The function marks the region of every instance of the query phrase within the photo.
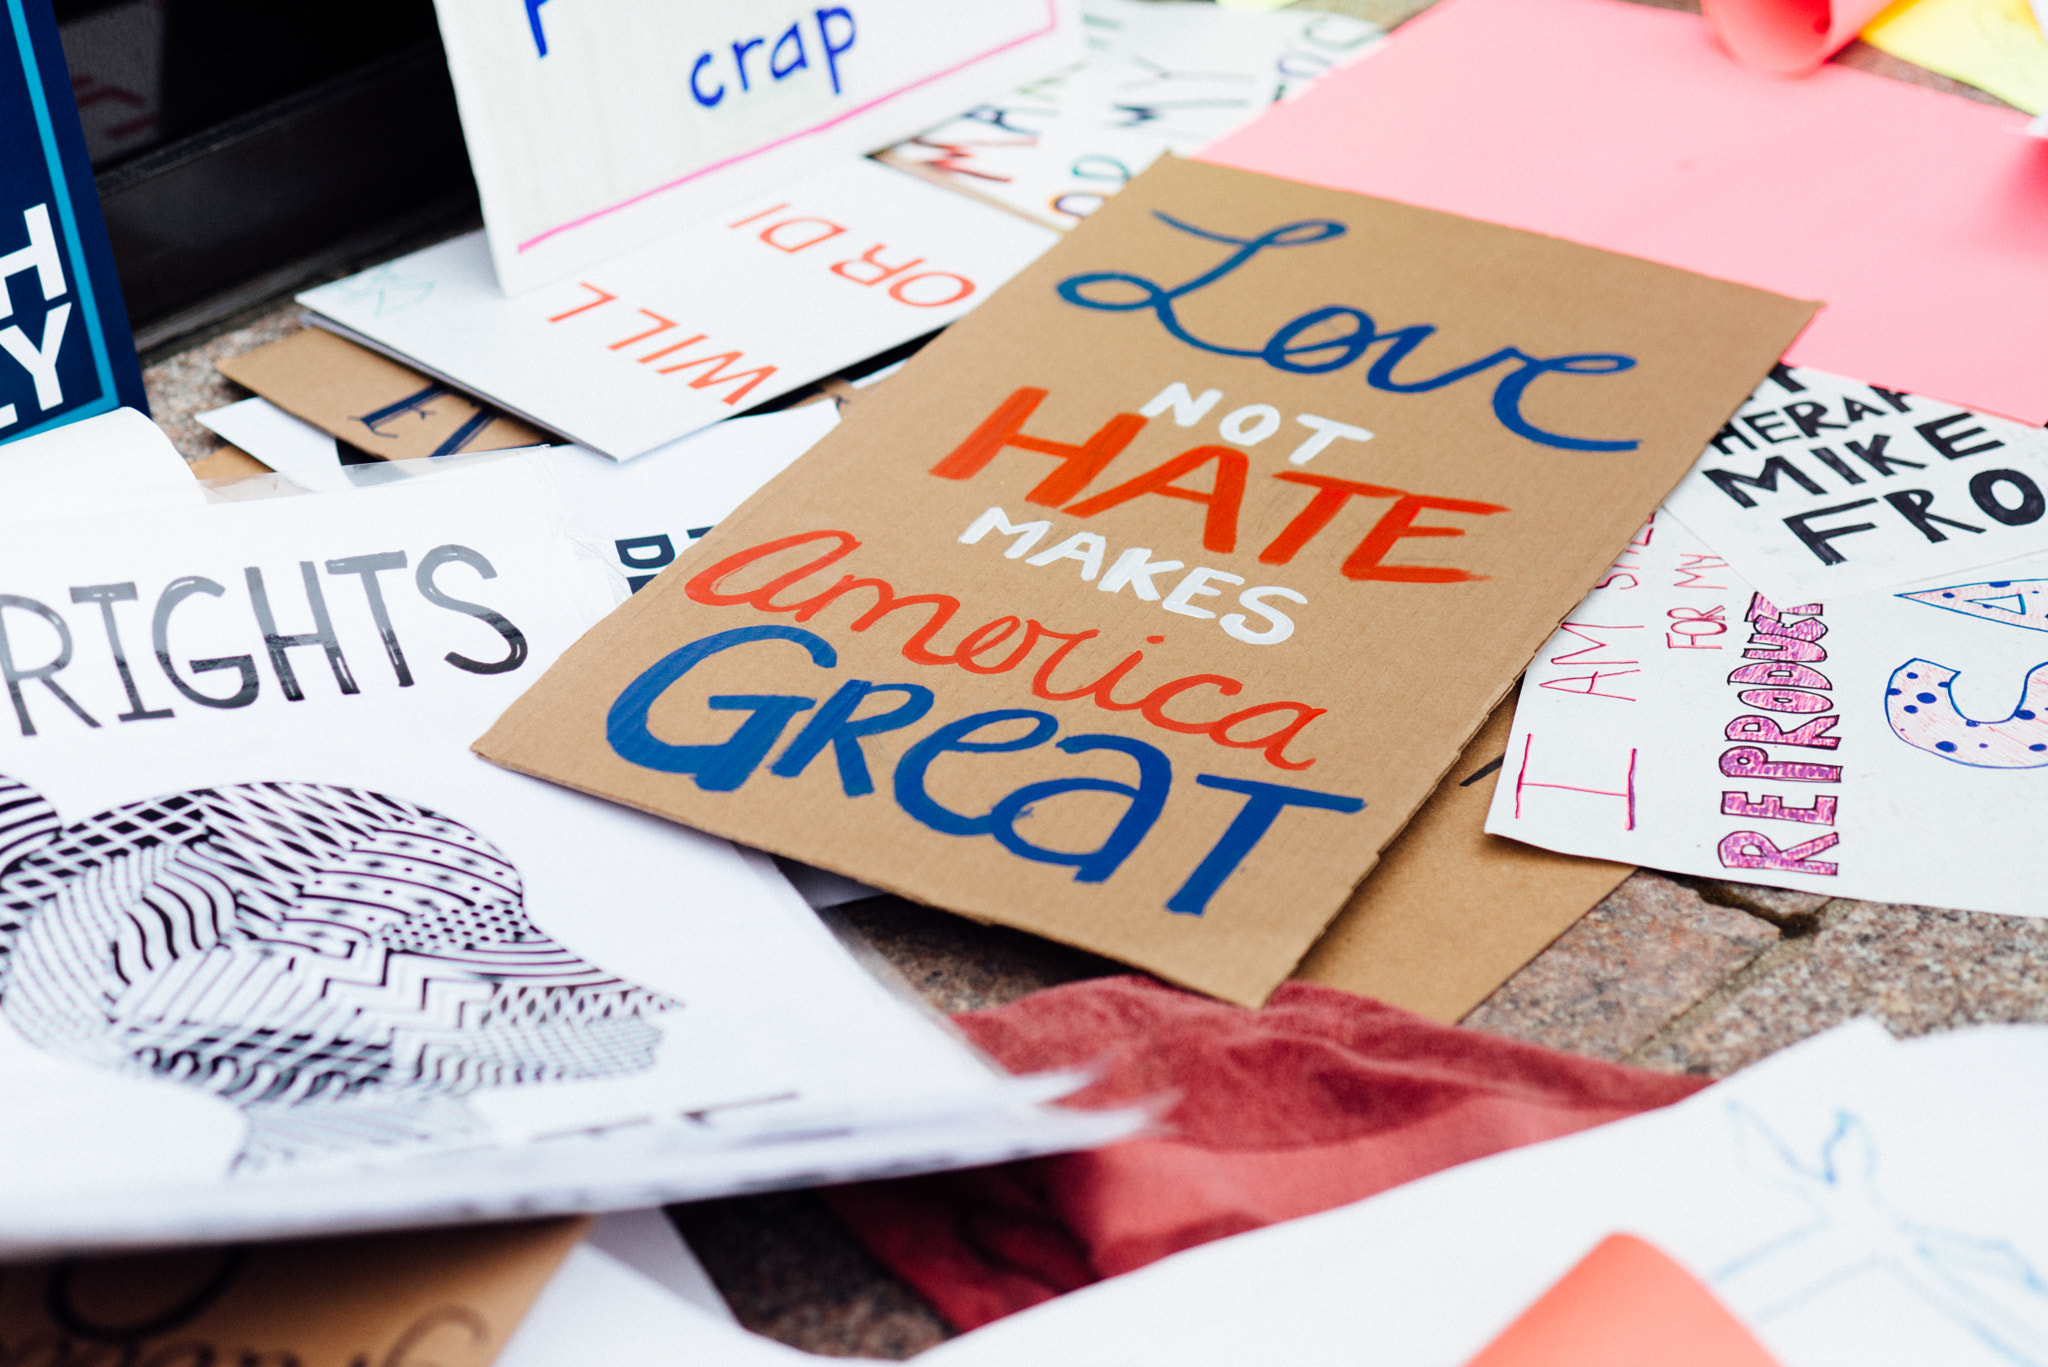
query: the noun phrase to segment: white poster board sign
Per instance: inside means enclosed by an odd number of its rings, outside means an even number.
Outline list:
[[[888,144],[1074,59],[1080,50],[1058,0],[979,0],[971,6],[932,0],[751,1],[678,4],[664,0],[437,0],[437,11],[483,207],[498,284],[515,295],[659,238],[830,162]]]

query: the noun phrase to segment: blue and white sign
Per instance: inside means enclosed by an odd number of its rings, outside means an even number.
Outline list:
[[[124,405],[147,411],[142,383],[49,0],[0,0],[0,444]]]

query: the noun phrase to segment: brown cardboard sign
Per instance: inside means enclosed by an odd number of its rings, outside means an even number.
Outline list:
[[[1364,995],[1450,1024],[1476,1007],[1624,880],[1633,869],[1628,865],[1564,855],[1488,834],[1482,829],[1512,727],[1513,693],[1495,711],[1295,971],[1295,977]]]
[[[434,379],[322,329],[310,328],[263,347],[216,363],[219,372],[303,420],[372,455],[387,459],[403,459],[514,448],[552,442],[547,434]]]
[[[968,915],[1031,929],[1232,1000],[1258,1002],[1292,970],[1552,630],[1811,316],[1813,305],[1524,232],[1237,171],[1165,159],[852,410],[844,423],[573,649],[477,745],[485,757]]]
[[[488,1367],[589,1222],[571,1219],[360,1237],[162,1251],[0,1268],[0,1362],[105,1367],[129,1364],[313,1367]]]

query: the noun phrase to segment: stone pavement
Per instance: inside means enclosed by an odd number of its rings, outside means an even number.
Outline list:
[[[1841,899],[1639,871],[1465,1019],[1465,1024],[1560,1049],[1669,1071],[1721,1076],[1823,1029],[1860,1015],[1873,1016],[1901,1036],[1994,1021],[2048,1021],[2048,922]],[[856,1245],[813,1195],[791,1192],[676,1207],[674,1216],[747,1327],[802,1348],[835,1355],[905,1358],[950,1333],[927,1304]],[[931,1006],[949,1012],[1000,1004],[1059,982],[1123,971],[1113,963],[1011,930],[984,926],[890,897],[843,908],[830,919],[849,943],[880,956]],[[298,330],[296,311],[287,300],[149,366],[145,374],[156,416],[188,459],[199,459],[223,444],[189,415],[247,396],[213,371],[213,363]],[[1993,98],[1857,43],[1838,59],[1860,69],[1996,104]],[[1304,7],[1341,10],[1392,25],[1427,7],[1430,0],[1305,0]],[[1686,0],[1636,0],[1696,12]]]

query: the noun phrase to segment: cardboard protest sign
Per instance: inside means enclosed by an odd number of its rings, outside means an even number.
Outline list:
[[[45,0],[5,0],[0,5],[0,443],[122,406],[148,413],[148,407],[52,8]]]
[[[837,159],[860,155],[914,133],[983,98],[1060,67],[1078,55],[1078,42],[1057,0],[983,0],[970,8],[937,0],[857,0],[816,6],[761,0],[706,6],[635,0],[598,6],[493,0],[437,0],[436,7],[488,231],[496,280],[507,293],[521,293],[657,239]]]
[[[1876,590],[1987,565],[2048,546],[2048,433],[2015,422],[1808,369],[1781,366],[1719,433],[1665,505],[1759,589],[1784,602]]]
[[[363,452],[389,460],[516,448],[548,442],[547,434],[413,369],[319,328],[310,328],[264,347],[215,363],[221,374]]]
[[[1486,814],[1507,752],[1514,709],[1512,696],[1499,705],[1301,963],[1293,976],[1363,995],[1451,1024],[1463,1018],[1620,884],[1633,869],[1627,864],[1566,855],[1485,833]]]
[[[12,1267],[0,1279],[0,1352],[12,1361],[292,1364],[307,1367],[360,1367],[367,1363],[435,1362],[445,1367],[488,1367],[589,1223],[578,1218],[538,1222],[282,1243],[197,1248]]]
[[[2041,892],[2048,859],[2036,831],[2043,771],[2048,768],[2048,675],[2040,666],[2048,617],[2048,553],[1897,590],[1791,603],[1759,592],[1686,526],[1660,512],[1632,573],[1601,586],[1570,614],[1530,667],[1486,830],[1555,850],[1692,874],[1842,896],[2033,916],[2048,914]]]
[[[1290,971],[1507,689],[1527,658],[1809,317],[1813,306],[1535,235],[1234,171],[1167,159],[858,405],[837,429],[572,650],[478,744],[484,756],[961,912],[1036,930],[1228,998],[1257,1002]]]
[[[635,457],[934,331],[964,314],[1058,240],[1056,232],[862,158],[853,158],[669,238],[517,299],[506,299],[493,282],[481,233],[444,242],[297,296],[326,325],[617,460]]]

